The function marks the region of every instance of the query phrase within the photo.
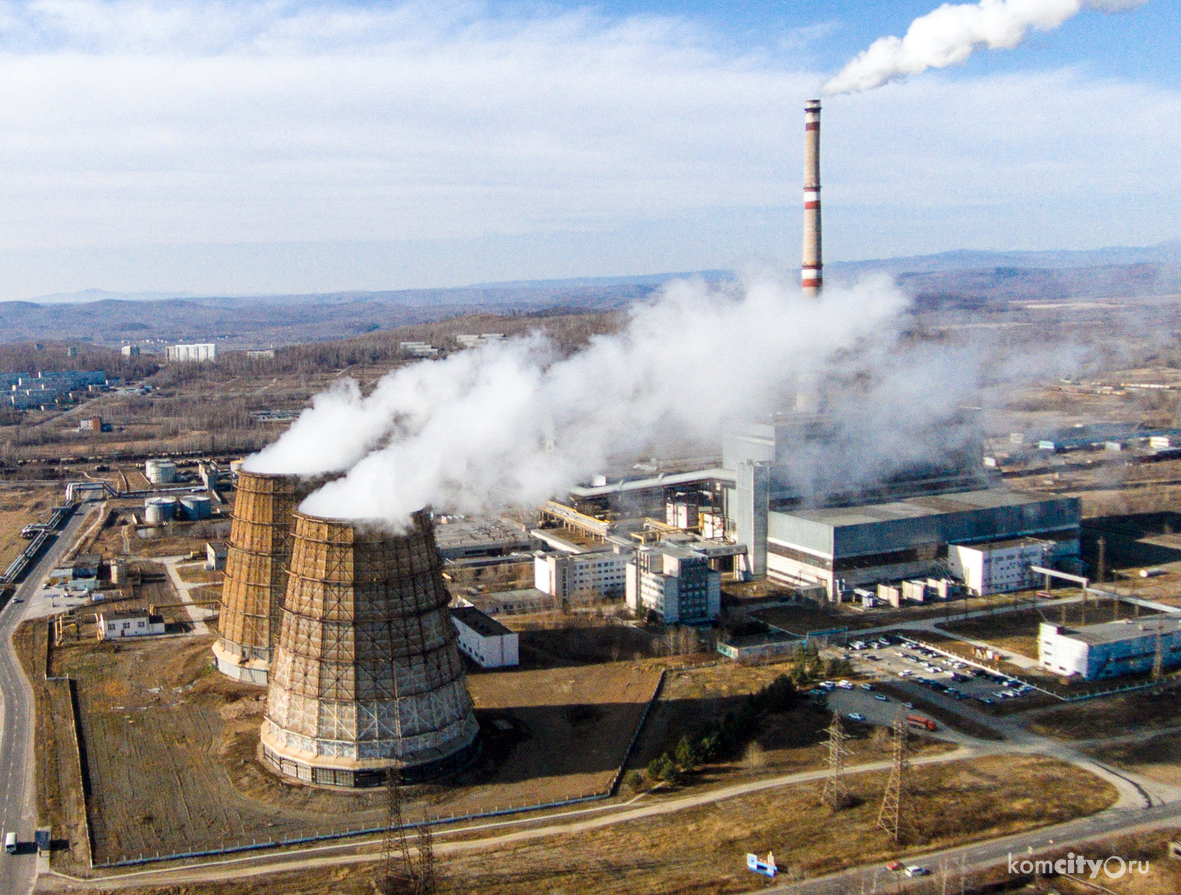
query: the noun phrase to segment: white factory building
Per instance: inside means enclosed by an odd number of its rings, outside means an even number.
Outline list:
[[[1163,669],[1167,670],[1181,665],[1181,617],[1164,616],[1124,620],[1073,628],[1042,622],[1039,631],[1039,664],[1054,674],[1091,680],[1152,671],[1159,646]]]
[[[640,548],[636,553],[634,561],[627,564],[626,603],[634,612],[642,609],[655,612],[665,624],[699,624],[711,622],[719,617],[721,606],[721,573],[710,568],[710,557],[686,547],[661,546]]]
[[[985,595],[1031,589],[1037,586],[1039,576],[1031,570],[1031,566],[1044,566],[1050,563],[1058,547],[1057,542],[1031,538],[1020,538],[1008,540],[970,544],[948,545],[948,568],[963,582],[966,589],[974,595]]]
[[[458,646],[461,652],[483,668],[516,667],[519,663],[519,646],[518,635],[499,622],[472,606],[460,606],[451,609],[451,618],[458,635]]]
[[[610,550],[575,554],[548,554],[538,553],[534,555],[535,588],[560,600],[577,598],[600,597],[608,598],[622,596],[625,588],[626,567],[630,557],[630,552],[622,553]]]
[[[141,636],[160,635],[165,634],[165,624],[162,616],[149,614],[146,610],[115,610],[98,613],[97,617],[98,629],[97,633],[100,640],[107,640]]]

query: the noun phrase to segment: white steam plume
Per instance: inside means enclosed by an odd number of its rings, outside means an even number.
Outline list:
[[[945,4],[913,21],[904,37],[888,36],[879,39],[850,62],[822,88],[825,95],[833,95],[870,90],[903,76],[962,62],[977,48],[1011,49],[1023,42],[1031,29],[1046,31],[1056,29],[1085,8],[1116,12],[1143,5],[1148,0],[981,0],[975,4]]]
[[[786,403],[800,374],[839,375],[846,382],[889,363],[889,353],[898,350],[907,299],[884,278],[850,288],[830,287],[821,300],[805,299],[794,289],[765,278],[711,289],[699,281],[674,282],[654,301],[634,309],[621,333],[594,338],[584,350],[564,359],[538,334],[459,352],[442,361],[425,361],[390,373],[363,399],[352,388],[324,394],[278,442],[249,460],[246,468],[258,472],[310,474],[339,469],[375,445],[345,476],[314,493],[303,504],[304,511],[329,518],[383,519],[397,526],[423,505],[467,513],[537,503],[604,469],[613,458],[633,456],[674,435],[682,444],[716,440],[725,421],[747,419]],[[864,395],[875,416],[894,413],[897,425],[917,427],[886,395]],[[950,414],[965,391],[943,380],[940,402]],[[906,457],[870,460],[863,445],[854,450],[868,474]],[[965,387],[975,387],[974,373],[965,374]],[[922,407],[923,420],[930,424],[931,407]]]

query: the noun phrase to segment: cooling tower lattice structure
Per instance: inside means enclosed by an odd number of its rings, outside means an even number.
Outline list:
[[[353,787],[381,784],[386,768],[398,768],[407,781],[426,779],[462,767],[476,750],[478,730],[450,615],[433,525],[425,511],[414,515],[409,529],[401,535],[353,522],[320,518],[297,512],[292,554],[259,749],[265,764],[284,776],[319,785]]]
[[[287,584],[287,566],[291,552],[295,510],[312,488],[312,483],[299,477],[241,472],[238,479],[222,595],[220,601],[219,639],[213,648],[218,670],[236,680],[265,685],[278,631],[279,612]]]

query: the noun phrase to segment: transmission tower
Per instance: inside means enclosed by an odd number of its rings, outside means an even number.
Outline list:
[[[437,891],[436,865],[433,847],[433,831],[424,810],[422,822],[419,826],[417,832],[417,846],[419,858],[416,891],[417,895],[434,895]]]
[[[845,757],[851,753],[845,743],[846,735],[841,724],[839,713],[834,711],[832,722],[828,729],[828,771],[823,790],[823,800],[835,810],[847,807],[850,801],[850,795],[845,773]]]
[[[400,771],[390,767],[386,773],[387,817],[383,843],[383,853],[380,872],[377,881],[377,888],[381,895],[408,895],[416,891],[415,880],[416,876],[407,841],[402,808]]]
[[[908,812],[909,807],[907,790],[909,765],[908,748],[908,730],[905,712],[899,712],[894,725],[894,761],[884,794],[877,825],[889,834],[895,842],[900,844],[906,841],[910,826]]]

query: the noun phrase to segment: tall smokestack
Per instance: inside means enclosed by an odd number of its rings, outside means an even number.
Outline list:
[[[815,296],[822,290],[821,216],[820,193],[820,99],[814,99],[805,103],[804,215],[802,280],[802,291],[804,295]]]

